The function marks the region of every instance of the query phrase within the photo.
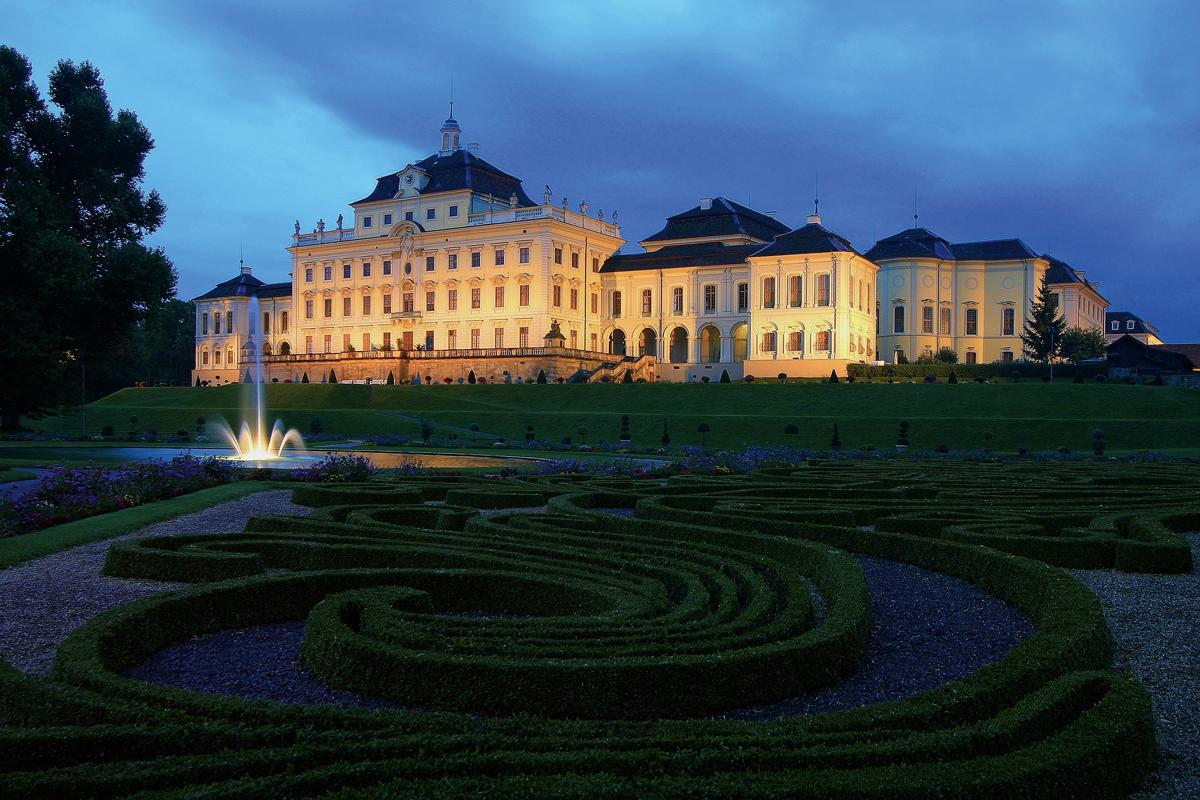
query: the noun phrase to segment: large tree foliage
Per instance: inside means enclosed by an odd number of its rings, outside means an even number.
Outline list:
[[[87,364],[109,358],[129,332],[174,293],[176,275],[162,251],[146,247],[141,240],[160,226],[166,209],[156,192],[143,192],[143,162],[153,145],[152,137],[132,112],[121,110],[114,115],[98,71],[89,63],[58,62],[49,79],[49,108],[31,78],[30,62],[12,48],[0,46],[0,261],[6,290],[0,295],[0,413],[4,428],[16,427],[22,415],[38,416],[63,403],[80,399],[80,382]]]
[[[1029,314],[1022,331],[1021,338],[1025,357],[1035,361],[1048,362],[1058,354],[1061,346],[1065,322],[1059,311],[1056,296],[1049,290],[1044,273],[1035,300],[1030,304]]]
[[[1061,336],[1060,354],[1064,357],[1075,363],[1091,359],[1105,358],[1106,352],[1106,341],[1103,332],[1094,328],[1084,328],[1076,326],[1065,329]]]

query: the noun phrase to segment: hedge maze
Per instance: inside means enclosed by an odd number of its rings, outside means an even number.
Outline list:
[[[0,794],[25,797],[250,798],[302,797],[809,798],[1115,798],[1127,796],[1155,766],[1154,726],[1147,692],[1128,675],[1112,669],[1111,641],[1097,598],[1053,564],[1165,572],[1192,569],[1184,531],[1200,528],[1200,475],[1194,466],[1111,467],[1098,463],[1052,465],[830,461],[764,470],[743,476],[418,478],[386,483],[303,486],[294,499],[317,510],[312,517],[256,516],[245,531],[135,540],[112,545],[104,571],[111,576],[175,581],[189,584],[95,617],[60,645],[53,677],[41,680],[0,665]],[[834,685],[859,669],[872,633],[871,595],[859,560],[862,556],[900,562],[968,581],[1022,611],[1033,630],[1000,660],[933,690],[836,713],[748,721],[728,713]],[[272,702],[196,692],[129,678],[127,672],[167,647],[218,631],[305,620],[300,659],[322,684],[393,703],[382,709]]]

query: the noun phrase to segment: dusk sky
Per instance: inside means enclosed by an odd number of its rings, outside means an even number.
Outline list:
[[[951,241],[1016,237],[1085,271],[1116,309],[1132,310],[1158,325],[1166,341],[1200,342],[1196,238],[1200,223],[1200,51],[1200,4],[1192,2],[813,3],[589,2],[419,3],[61,2],[2,2],[3,41],[30,57],[40,86],[58,59],[89,60],[101,70],[114,106],[134,110],[158,143],[148,162],[147,186],[158,189],[169,208],[165,226],[153,237],[180,271],[179,295],[191,298],[235,273],[240,251],[264,280],[287,280],[293,218],[309,231],[320,216],[329,224],[374,187],[374,179],[433,153],[453,78],[456,118],[485,159],[521,178],[533,198],[549,183],[557,197],[620,213],[627,250],[704,196],[723,195],[798,225],[810,211],[818,172],[823,222],[865,252],[875,240],[911,226],[915,197],[920,224]]]

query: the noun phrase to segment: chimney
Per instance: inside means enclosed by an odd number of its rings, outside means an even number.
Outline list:
[[[470,154],[474,156],[479,156],[480,144],[477,142],[472,142],[467,144],[467,149]]]
[[[821,225],[821,217],[817,214],[811,214],[807,216],[806,220],[808,224],[814,224]]]
[[[709,197],[702,197],[700,201],[700,210],[708,210],[712,208],[713,198]]]
[[[241,266],[241,275],[252,275],[252,268],[244,263]]]

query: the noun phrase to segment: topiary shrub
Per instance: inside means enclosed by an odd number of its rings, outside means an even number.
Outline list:
[[[936,375],[932,374],[926,374],[923,379],[925,383],[930,384],[936,383],[937,379]]]
[[[951,371],[949,374],[947,381],[948,384],[957,384],[958,382],[955,372]]]
[[[525,427],[524,436],[525,442],[528,444],[532,443],[534,436],[535,431],[533,425],[528,425]]]
[[[548,380],[546,374],[544,370],[539,370],[535,383],[540,384],[547,384]]]
[[[324,430],[322,420],[318,417],[314,417],[310,419],[309,428],[310,434],[314,435],[318,435],[322,434]]]
[[[784,428],[784,433],[788,435],[794,435],[798,434],[798,426],[795,424],[787,424]]]
[[[395,385],[395,377],[393,372],[389,371],[385,384],[390,386]]]
[[[671,439],[670,438],[667,421],[664,418],[662,433],[660,441],[661,445],[664,450],[669,447]]]
[[[1021,378],[1021,374],[1019,370],[1013,370],[1011,374],[1011,379],[1013,383],[1019,383]]]
[[[328,376],[328,383],[333,384],[337,384],[338,380],[334,370],[331,369]]]
[[[720,383],[729,383],[731,382],[729,374],[727,370],[723,370],[719,380]]]
[[[1091,435],[1093,454],[1097,456],[1103,456],[1105,448],[1104,435],[1102,429],[1097,428],[1092,430]]]
[[[305,371],[302,376],[301,383],[306,384],[310,383],[309,377]]]
[[[432,438],[432,427],[429,422],[422,420],[420,427],[420,433],[422,441],[427,442]]]
[[[706,375],[705,376],[701,376],[700,381],[704,384],[708,384],[710,381],[710,377]]]
[[[752,383],[755,381],[755,377],[752,375],[747,375],[742,379],[747,383]]]
[[[473,385],[477,383],[477,379],[475,374],[472,369],[468,374],[467,379],[467,383]]]
[[[787,375],[785,372],[781,372],[776,376],[780,383],[786,383],[787,379]]]
[[[622,382],[628,384],[633,383],[633,375],[631,370],[626,369],[623,375]]]
[[[115,433],[114,429],[112,425],[104,425],[101,430],[101,435],[104,437],[109,438],[113,437]]]
[[[839,433],[838,425],[835,423],[833,427],[833,432],[831,440],[831,450],[836,453],[840,451],[842,444]]]
[[[909,424],[906,420],[899,423],[899,431],[896,443],[898,449],[906,449],[909,445]]]
[[[697,431],[701,436],[701,446],[706,448],[706,442],[707,436],[711,431],[711,426],[707,423],[702,423],[697,427]]]
[[[945,454],[950,452],[949,446],[943,443],[939,443],[935,448],[935,452],[942,454]]]
[[[836,369],[830,371],[831,372],[827,382],[831,384],[839,383],[839,379],[836,372]]]

